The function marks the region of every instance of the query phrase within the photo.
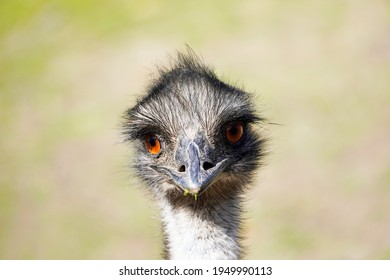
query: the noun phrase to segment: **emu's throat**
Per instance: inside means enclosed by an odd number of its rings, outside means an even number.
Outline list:
[[[180,207],[176,208],[167,201],[161,202],[162,215],[167,257],[170,259],[239,259],[241,252],[239,241],[239,217],[238,198],[221,202],[219,205],[215,205],[202,209],[198,208]]]

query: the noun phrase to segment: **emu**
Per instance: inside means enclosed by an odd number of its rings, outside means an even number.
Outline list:
[[[265,139],[255,127],[264,122],[255,110],[250,93],[220,80],[216,75],[191,49],[183,53],[179,52],[170,67],[158,69],[158,73],[150,83],[145,95],[131,108],[126,111],[123,121],[123,131],[124,139],[133,143],[136,153],[132,162],[136,175],[141,178],[154,198],[159,208],[162,222],[165,249],[164,257],[168,259],[240,259],[243,255],[241,220],[244,194],[264,154],[264,145]]]

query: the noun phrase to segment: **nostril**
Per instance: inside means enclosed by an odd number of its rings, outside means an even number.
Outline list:
[[[208,162],[204,162],[203,165],[203,169],[207,171],[208,170],[214,167],[215,165],[212,163]]]
[[[178,171],[181,172],[185,172],[185,169],[186,171],[185,165],[183,165],[179,167]]]

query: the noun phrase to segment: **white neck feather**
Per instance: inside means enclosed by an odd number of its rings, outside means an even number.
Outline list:
[[[198,209],[194,210],[186,207],[175,208],[167,201],[161,201],[161,206],[164,231],[167,245],[166,250],[170,259],[239,259],[240,255],[239,234],[239,220],[240,212],[237,206],[238,199],[226,201],[207,209]]]

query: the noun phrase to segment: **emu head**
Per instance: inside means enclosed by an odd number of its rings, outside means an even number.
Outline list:
[[[145,181],[152,193],[159,198],[166,197],[176,203],[199,203],[237,196],[249,181],[253,172],[258,165],[262,150],[263,140],[253,127],[261,119],[255,112],[249,93],[223,82],[192,53],[180,54],[174,64],[170,69],[160,69],[158,76],[152,81],[145,96],[133,107],[126,112],[123,127],[126,140],[135,141],[136,157],[132,163],[138,175]]]

